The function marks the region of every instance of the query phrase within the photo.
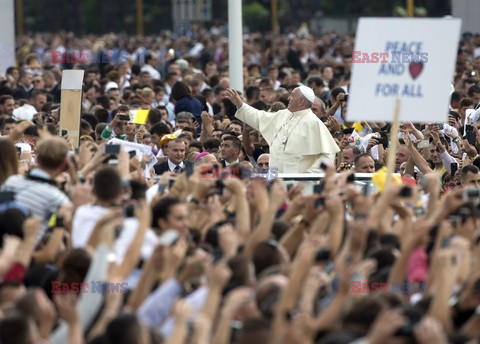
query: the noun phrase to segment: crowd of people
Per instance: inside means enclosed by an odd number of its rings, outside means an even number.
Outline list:
[[[354,37],[332,33],[314,36],[304,29],[288,35],[247,35],[244,41],[244,91],[229,88],[227,40],[222,30],[197,27],[185,37],[165,32],[156,37],[133,37],[118,35],[76,37],[72,34],[38,34],[17,38],[17,65],[7,69],[0,82],[0,344],[55,343],[169,343],[220,344],[309,343],[476,343],[480,338],[480,235],[478,217],[480,210],[480,35],[464,34],[460,40],[449,108],[437,123],[402,123],[398,137],[392,137],[388,122],[348,122],[348,95]],[[85,69],[78,144],[59,126],[62,69]],[[275,179],[279,173],[323,171],[326,176],[312,185]],[[394,154],[396,175],[386,178],[385,164]],[[371,173],[372,181],[359,188],[355,173]],[[136,118],[141,109],[149,113],[141,124]],[[388,151],[391,141],[398,140],[397,151]]]

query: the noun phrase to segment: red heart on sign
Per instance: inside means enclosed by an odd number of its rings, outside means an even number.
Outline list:
[[[421,73],[423,69],[423,63],[421,62],[411,62],[409,66],[409,70],[411,77],[415,80]]]

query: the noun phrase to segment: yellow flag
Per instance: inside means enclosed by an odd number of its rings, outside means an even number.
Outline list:
[[[383,192],[383,191],[385,187],[387,176],[387,169],[388,168],[384,167],[383,168],[379,170],[375,173],[372,176],[372,181],[375,185],[377,189],[379,192]],[[391,180],[391,182],[398,185],[402,184],[402,180],[401,179],[398,175],[394,174],[393,173]]]
[[[149,110],[138,110],[136,113],[134,120],[134,124],[138,124],[142,125],[146,124],[148,118]]]
[[[362,122],[355,122],[352,126],[356,131],[360,133],[362,131],[363,127],[364,126],[360,123]]]

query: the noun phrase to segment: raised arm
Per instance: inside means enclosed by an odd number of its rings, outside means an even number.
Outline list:
[[[270,112],[262,111],[256,109],[243,102],[240,96],[235,90],[231,89],[227,89],[226,94],[226,98],[230,100],[237,108],[237,113],[236,111],[235,117],[241,120],[253,128],[262,132],[264,128],[266,128],[274,117],[274,113]]]
[[[410,155],[415,165],[416,166],[425,174],[433,172],[427,162],[424,158],[413,145],[408,135],[406,135],[404,139],[405,142],[408,149],[409,149]]]
[[[211,135],[214,129],[213,122],[213,118],[205,111],[203,111],[201,115],[202,119],[202,128],[200,138],[200,142],[203,144]]]

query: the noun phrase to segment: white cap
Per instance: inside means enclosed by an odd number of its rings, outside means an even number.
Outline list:
[[[300,91],[306,99],[313,103],[315,99],[315,95],[313,90],[309,87],[305,86],[301,85],[303,86],[299,86]]]
[[[109,91],[111,89],[117,88],[117,89],[119,88],[118,84],[112,81],[110,81],[106,84],[105,88],[105,92]]]
[[[33,106],[28,104],[24,104],[24,105],[20,107],[13,110],[12,116],[16,121],[25,120],[32,120],[37,111]]]

